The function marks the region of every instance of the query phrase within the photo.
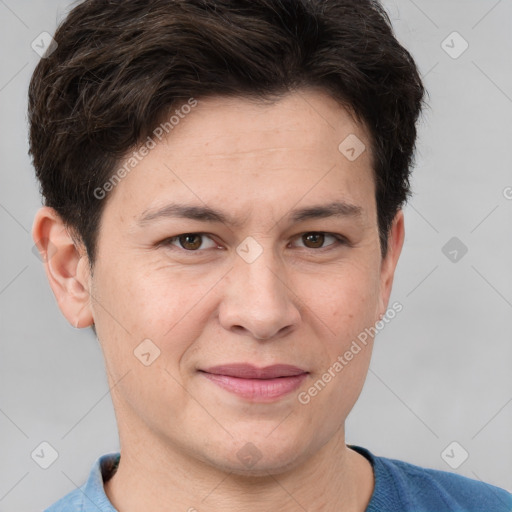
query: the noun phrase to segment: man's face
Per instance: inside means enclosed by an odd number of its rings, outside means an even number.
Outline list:
[[[381,260],[368,136],[332,98],[313,90],[288,95],[273,105],[256,104],[244,99],[211,98],[201,101],[115,188],[106,202],[99,233],[97,258],[91,279],[92,313],[106,362],[122,442],[184,454],[237,473],[249,469],[245,457],[260,458],[252,470],[277,471],[299,464],[329,442],[343,425],[363,386],[371,354],[371,340],[315,394],[307,391],[327,372],[364,329],[374,325],[387,306],[395,261]],[[248,363],[259,368],[277,364],[293,365],[307,373],[304,377],[251,386],[255,394],[240,394],[219,385],[203,372],[212,366]],[[169,206],[178,204],[221,211],[229,222],[178,217]],[[296,210],[327,206],[341,202],[355,206],[350,213],[294,219]],[[352,133],[365,143],[367,150],[352,162],[338,147]],[[285,393],[280,385],[286,382],[293,389]],[[223,379],[235,387],[235,379]],[[282,394],[264,395],[280,389]]]

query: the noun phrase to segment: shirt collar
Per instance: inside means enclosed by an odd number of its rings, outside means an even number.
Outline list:
[[[113,452],[100,456],[93,465],[86,483],[81,487],[82,493],[82,512],[117,512],[108,498],[105,493],[104,486],[104,481],[107,481],[115,472],[119,463],[120,457],[120,452]]]

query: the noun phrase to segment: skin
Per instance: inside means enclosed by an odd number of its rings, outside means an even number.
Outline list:
[[[116,475],[105,484],[106,495],[120,512],[144,510],[182,511],[194,508],[200,511],[365,511],[375,485],[370,462],[345,445],[345,420],[362,390],[371,357],[372,340],[307,404],[301,404],[296,396],[311,387],[366,328],[374,325],[387,309],[396,265],[405,239],[403,213],[398,211],[390,231],[387,257],[381,259],[369,137],[342,106],[320,90],[309,89],[290,93],[272,105],[242,99],[211,97],[199,103],[115,188],[107,198],[99,233],[97,258],[92,273],[83,247],[76,245],[54,210],[43,206],[35,218],[33,233],[43,252],[52,246],[54,253],[44,265],[60,308],[70,323],[83,328],[95,324],[103,353],[120,435],[121,461]],[[234,362],[250,362],[258,367],[287,362],[310,372],[298,390],[270,403],[256,403],[219,388],[198,372],[198,368]],[[174,201],[216,208],[240,221],[238,226],[180,218],[161,217],[140,225],[139,218]],[[290,222],[291,209],[342,200],[362,208],[360,217],[329,217]],[[355,134],[368,148],[355,161],[349,161],[337,148],[349,134]],[[250,264],[236,253],[237,246],[249,235],[261,246],[262,254]],[[144,339],[151,339],[161,354],[147,367],[133,353]],[[168,245],[159,242],[184,233],[207,233],[195,253],[175,239]],[[250,441],[262,457],[249,468],[236,454]],[[325,232],[323,244],[303,237],[310,232]],[[350,244],[337,244],[330,232],[344,236]]]

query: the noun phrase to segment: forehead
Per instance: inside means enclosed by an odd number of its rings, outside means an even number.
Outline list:
[[[210,97],[198,100],[198,105],[188,114],[182,117],[174,127],[166,142],[175,146],[183,143],[190,147],[194,147],[203,155],[237,158],[241,154],[246,158],[267,152],[279,150],[279,143],[285,149],[298,149],[302,151],[317,151],[328,146],[337,151],[342,135],[355,134],[362,140],[368,139],[365,128],[357,123],[348,111],[325,92],[315,89],[307,89],[287,94],[276,100],[271,102],[242,97]],[[187,157],[193,158],[195,154],[188,154]]]
[[[373,173],[371,167],[370,143],[364,127],[358,125],[346,110],[328,95],[319,91],[309,90],[289,94],[274,103],[263,103],[243,98],[212,97],[197,101],[197,105],[173,124],[172,130],[148,152],[122,180],[113,192],[117,202],[124,203],[136,217],[140,218],[178,198],[184,203],[238,210],[239,214],[268,207],[276,212],[281,207],[289,209],[299,201],[317,205],[322,198],[326,204],[341,200],[350,203],[368,203],[373,197]],[[356,159],[347,158],[346,144],[354,146],[354,142],[360,145],[355,148],[360,154]]]

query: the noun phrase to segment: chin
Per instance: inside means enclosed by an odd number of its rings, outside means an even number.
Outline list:
[[[294,441],[292,437],[288,437],[286,444],[281,440],[271,439],[264,434],[260,437],[253,434],[250,440],[233,442],[233,447],[228,447],[220,451],[218,445],[215,453],[204,456],[204,462],[217,468],[234,475],[260,477],[282,474],[297,467],[308,457],[307,453],[301,452],[300,442]]]

